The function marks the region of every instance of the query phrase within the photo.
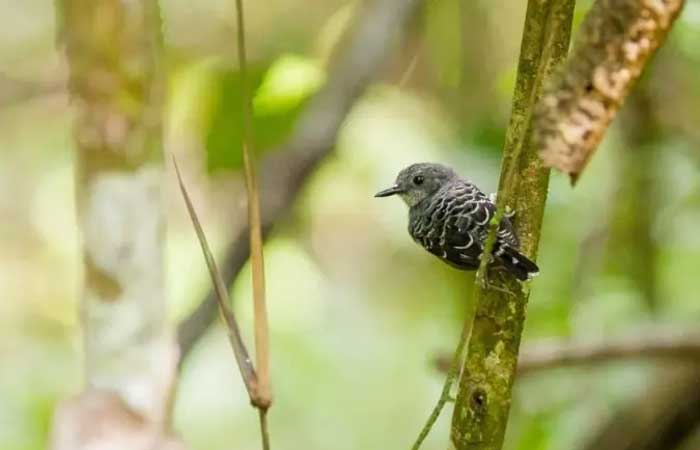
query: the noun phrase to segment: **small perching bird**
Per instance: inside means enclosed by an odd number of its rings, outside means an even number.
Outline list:
[[[409,232],[413,239],[427,250],[452,266],[464,270],[476,270],[479,266],[489,229],[489,223],[496,212],[496,205],[472,183],[463,179],[451,168],[439,164],[429,163],[419,163],[409,166],[400,172],[393,186],[377,193],[374,197],[385,197],[398,194],[409,207]],[[520,253],[518,239],[513,231],[512,224],[508,217],[503,217],[497,232],[490,263],[496,266],[502,266],[519,280],[524,281],[538,274],[539,269],[536,264]]]

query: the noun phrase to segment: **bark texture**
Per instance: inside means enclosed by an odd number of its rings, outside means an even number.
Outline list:
[[[52,449],[122,448],[141,449],[181,448],[179,444],[167,435],[167,408],[175,373],[177,352],[172,333],[166,324],[163,270],[164,216],[161,193],[163,167],[161,141],[161,114],[163,83],[158,64],[161,42],[160,16],[156,0],[129,2],[117,0],[63,0],[58,2],[60,43],[64,45],[70,69],[69,87],[76,115],[75,129],[77,202],[84,264],[84,285],[81,308],[84,341],[86,388],[80,396],[60,406],[54,420],[51,441]]]
[[[684,4],[684,0],[597,0],[587,15],[582,25],[570,60],[558,80],[549,87],[537,114],[537,132],[535,136],[541,150],[541,157],[547,166],[554,167],[569,175],[574,183],[586,165],[634,83],[638,79],[651,57],[664,40]]]
[[[465,364],[454,409],[451,430],[451,443],[455,449],[496,450],[501,449],[506,428],[528,295],[528,291],[513,278],[499,278],[499,273],[493,271],[489,277],[490,287],[482,286],[475,291],[476,310]],[[547,191],[549,172],[544,168],[530,139],[532,111],[541,91],[543,82],[564,58],[568,48],[574,4],[574,0],[529,0],[527,10],[512,112],[506,138],[498,197],[500,206],[504,204],[515,208],[517,215],[514,223],[524,254],[534,259],[536,254]]]

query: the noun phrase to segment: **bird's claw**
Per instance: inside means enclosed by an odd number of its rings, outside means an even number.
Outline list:
[[[509,206],[507,204],[505,207],[504,217],[509,218],[509,219],[514,217],[515,215],[515,210]],[[497,200],[497,193],[493,193],[489,194],[488,197],[489,201],[495,205]]]
[[[505,288],[496,285],[489,282],[488,274],[483,274],[483,276],[477,276],[477,282],[482,290],[491,290],[503,293],[504,294],[515,297],[516,294]]]

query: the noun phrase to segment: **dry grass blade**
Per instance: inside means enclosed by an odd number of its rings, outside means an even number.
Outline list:
[[[639,77],[657,48],[661,45],[684,4],[684,0],[597,0],[587,15],[580,29],[577,40],[568,63],[555,82],[548,87],[535,113],[535,133],[533,137],[540,151],[540,157],[547,166],[556,168],[568,174],[574,184],[590,159],[634,83]]]
[[[250,236],[250,255],[252,274],[254,305],[256,364],[258,371],[258,383],[255,395],[256,404],[266,409],[271,405],[271,394],[269,368],[269,336],[266,304],[262,230],[260,207],[260,198],[254,160],[252,154],[252,106],[248,83],[243,6],[242,0],[236,0],[236,8],[238,32],[238,52],[242,86],[244,134],[243,139],[243,158],[248,200],[248,213]]]
[[[222,279],[200,223],[184,184],[177,162],[173,156],[173,161],[180,189],[185,202],[203,252],[213,285],[220,312],[227,328],[230,342],[247,391],[252,401],[254,401],[257,387],[257,376],[250,360],[249,354],[242,340],[238,326],[233,311],[227,306],[228,292]]]

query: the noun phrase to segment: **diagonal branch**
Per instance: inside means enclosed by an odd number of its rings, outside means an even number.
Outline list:
[[[264,161],[261,172],[261,217],[263,239],[267,236],[273,225],[288,214],[307,178],[333,149],[338,131],[353,105],[384,65],[395,45],[401,40],[409,22],[421,4],[421,0],[375,0],[368,5],[358,19],[353,31],[334,59],[329,72],[328,82],[312,100],[299,119],[295,131],[287,143]],[[178,326],[178,338],[182,362],[215,319],[217,308],[214,293],[210,292],[194,312]],[[239,229],[236,233],[226,252],[221,274],[226,284],[233,281],[247,260],[249,252],[248,229]]]
[[[656,50],[661,46],[684,4],[684,0],[655,1],[651,0],[597,0],[586,15],[578,34],[572,55],[563,71],[559,74],[555,83],[551,83],[536,112],[537,130],[535,136],[542,159],[548,167],[554,167],[568,174],[574,184],[584,169],[633,86],[651,59]]]
[[[196,232],[214,288],[215,298],[218,308],[229,334],[229,340],[246,389],[251,400],[255,399],[258,382],[256,372],[250,360],[249,354],[243,342],[238,324],[233,312],[226,303],[229,296],[227,288],[219,274],[216,262],[207,242],[204,232],[181,176],[177,161],[173,158],[174,165],[180,190],[186,205],[187,210]]]
[[[652,360],[674,362],[684,361],[689,362],[700,361],[700,334],[694,331],[672,332],[665,330],[659,330],[618,337],[614,337],[599,341],[571,341],[555,339],[532,343],[525,346],[520,353],[518,364],[518,376],[533,374],[544,370],[630,360]],[[441,372],[447,372],[451,363],[451,355],[444,353],[435,357],[435,367]]]
[[[671,360],[700,361],[700,333],[694,332],[676,332],[660,331],[608,339],[598,342],[569,342],[555,341],[538,343],[529,345],[524,348],[518,365],[518,374],[523,375],[546,369],[579,365],[587,365],[610,361],[629,359],[660,359]]]

